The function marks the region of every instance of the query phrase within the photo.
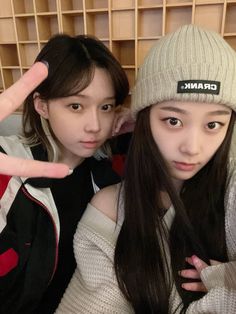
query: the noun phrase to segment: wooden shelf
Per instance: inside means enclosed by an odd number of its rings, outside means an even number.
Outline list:
[[[224,32],[227,33],[236,33],[236,2],[227,4],[227,10],[225,20],[225,25]]]
[[[68,11],[68,13],[63,13],[62,16],[62,27],[64,32],[73,36],[85,33],[84,26],[84,20],[83,13],[81,12],[75,11],[77,12],[72,11]]]
[[[35,0],[35,4],[36,12],[42,12],[40,13],[47,12],[57,12],[58,8],[57,7],[57,0]],[[30,2],[32,0],[25,0]]]
[[[102,40],[107,39],[109,39],[109,23],[108,12],[103,10],[101,11],[90,11],[86,13],[86,17],[87,31],[88,34],[92,34],[102,39]]]
[[[14,26],[14,22],[12,18],[13,17],[0,17],[0,43],[3,43],[16,42],[16,34]]]
[[[35,59],[35,57],[38,53],[39,51],[39,47],[38,43],[21,43],[19,44],[20,60],[21,65],[24,69],[26,67],[30,67],[33,63]]]
[[[3,85],[5,89],[9,87],[16,81],[20,78],[21,74],[21,70],[18,68],[11,68],[7,69],[3,68],[2,70],[3,74],[3,79],[4,85]]]
[[[37,41],[36,25],[35,16],[24,16],[18,17],[18,15],[15,19],[17,34],[18,41],[30,41],[34,40]]]
[[[162,35],[163,23],[163,8],[155,8],[151,7],[153,8],[146,8],[138,9],[138,37],[153,37],[160,36]],[[152,27],[149,26],[152,25]]]
[[[11,17],[12,15],[12,11],[11,2],[9,1],[4,0],[0,0],[0,9],[1,7],[0,13],[0,17]]]
[[[194,22],[195,23],[199,25],[207,27],[219,33],[221,33],[223,18],[224,7],[223,3],[218,3],[220,4],[207,4],[196,6],[195,10],[196,12]],[[209,18],[209,11],[213,14],[215,18]]]
[[[48,15],[38,15],[37,17],[38,29],[39,37],[39,41],[46,41],[53,35],[59,32],[59,27],[58,18],[56,14],[52,14]]]
[[[134,9],[135,7],[135,2],[137,1],[133,0],[118,0],[120,1],[115,0],[111,0],[111,9],[117,9],[121,10],[130,9]]]
[[[122,10],[112,11],[111,14],[112,25],[111,26],[111,35],[112,39],[134,39],[135,37],[135,10],[131,9],[127,10]]]
[[[62,11],[70,11],[79,10],[83,11],[83,0],[63,0],[59,1],[60,6]]]
[[[112,42],[112,49],[113,53],[115,56],[123,66],[134,66],[135,64],[135,45],[134,40],[118,40]]]
[[[166,8],[165,28],[165,33],[168,33],[173,31],[179,27],[185,24],[190,24],[192,21],[192,7],[188,6],[182,6],[184,7],[176,6],[171,6]]]
[[[1,63],[2,67],[7,66],[13,66],[11,67],[19,66],[19,62],[17,50],[17,45],[15,44],[3,44],[5,45],[0,45],[0,47]]]
[[[34,13],[34,8],[33,1],[23,0],[13,0],[14,13],[17,14],[29,14]],[[6,1],[4,2],[9,2],[10,4],[10,1]]]
[[[221,34],[236,51],[236,0],[0,0],[0,92],[12,84],[32,65],[38,53],[52,35],[64,32],[73,36],[80,34],[89,34],[97,36],[114,54],[126,72],[132,89],[134,84],[138,69],[145,56],[156,40],[168,33],[187,23],[193,23],[213,30]]]
[[[87,11],[91,9],[97,10],[102,9],[108,9],[108,0],[89,0],[85,1],[85,10],[87,10]]]

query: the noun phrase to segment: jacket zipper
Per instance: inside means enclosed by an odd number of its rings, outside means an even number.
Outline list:
[[[58,239],[56,227],[55,223],[50,212],[46,206],[38,200],[31,195],[26,189],[25,187],[22,187],[22,190],[25,195],[31,200],[42,207],[47,213],[49,216],[52,222],[54,229],[55,236],[56,240],[56,254],[54,266],[52,275],[50,279],[48,285],[51,282],[56,270],[58,262]]]

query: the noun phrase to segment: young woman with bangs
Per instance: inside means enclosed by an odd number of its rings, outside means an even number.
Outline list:
[[[119,175],[113,170],[111,161],[108,157],[109,148],[107,143],[113,133],[118,130],[126,118],[122,114],[122,106],[129,91],[129,84],[124,70],[106,46],[94,37],[82,35],[73,37],[61,34],[51,38],[38,55],[31,70],[27,73],[12,87],[1,96],[6,108],[2,108],[2,118],[25,99],[23,109],[23,131],[21,136],[0,137],[0,145],[2,162],[0,181],[1,191],[0,230],[0,313],[53,313],[57,306],[71,278],[76,266],[73,250],[73,237],[77,225],[91,197],[101,188],[120,181]],[[42,163],[47,161],[61,163],[57,164]]]

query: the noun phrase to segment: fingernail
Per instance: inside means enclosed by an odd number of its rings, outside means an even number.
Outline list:
[[[199,258],[195,255],[193,255],[192,258],[193,263],[196,265],[200,265],[200,263],[201,263]]]
[[[71,175],[73,173],[73,169],[70,168],[68,174],[69,175]]]
[[[45,60],[40,60],[41,63],[42,61],[43,65],[44,63],[47,68],[48,70],[49,68],[49,63]]]
[[[181,271],[178,271],[178,275],[181,276]]]

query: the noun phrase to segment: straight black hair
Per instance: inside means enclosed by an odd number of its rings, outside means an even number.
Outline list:
[[[227,133],[223,142],[207,165],[196,175],[192,179],[185,182],[179,196],[172,183],[164,160],[153,138],[150,127],[150,106],[138,113],[137,119],[127,158],[125,177],[123,188],[125,218],[120,232],[115,250],[115,270],[119,286],[126,299],[131,303],[136,314],[151,313],[157,313],[164,314],[169,313],[171,305],[169,303],[172,289],[175,284],[182,300],[181,308],[183,313],[193,300],[198,299],[204,294],[186,291],[181,288],[181,281],[178,271],[187,267],[185,257],[195,254],[208,263],[211,257],[223,261],[227,260],[224,220],[224,196],[227,185],[228,157],[235,119],[235,112],[232,113]],[[161,196],[161,191],[167,191],[175,211],[175,216],[169,231],[163,220],[164,211]]]

